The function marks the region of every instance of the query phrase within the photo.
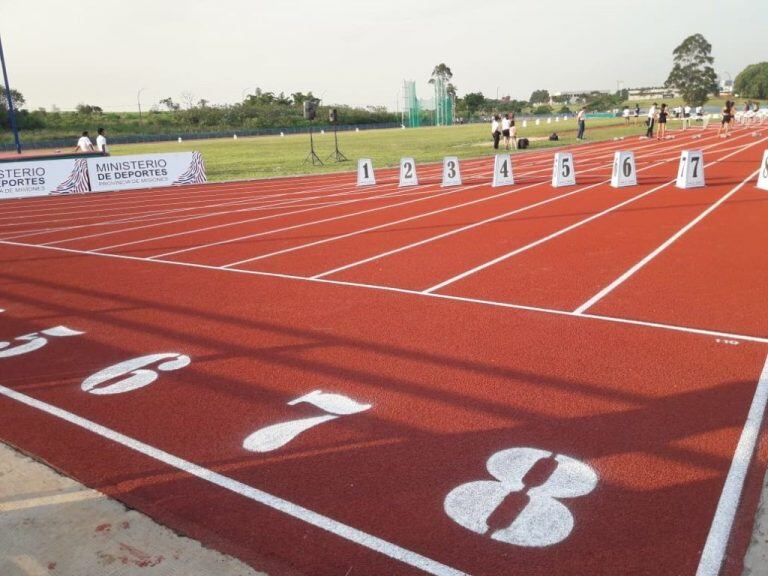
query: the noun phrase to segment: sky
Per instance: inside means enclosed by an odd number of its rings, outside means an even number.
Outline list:
[[[0,29],[11,85],[25,95],[28,109],[56,106],[65,111],[81,103],[101,106],[105,111],[136,110],[139,98],[145,111],[167,96],[177,101],[205,99],[215,104],[235,103],[257,88],[275,92],[313,91],[326,104],[373,105],[399,109],[403,79],[416,80],[419,98],[430,98],[429,76],[435,65],[444,61],[452,70],[459,95],[480,91],[490,98],[498,95],[527,100],[534,89],[556,91],[628,88],[663,84],[671,68],[673,49],[691,34],[702,33],[712,45],[716,72],[733,77],[749,63],[768,60],[768,9],[754,0],[643,0],[550,0],[546,3],[512,0],[217,0],[138,0],[122,1],[0,0]]]

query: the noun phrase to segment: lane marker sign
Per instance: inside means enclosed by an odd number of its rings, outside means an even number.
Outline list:
[[[569,186],[576,184],[575,166],[572,153],[568,152],[557,152],[554,157],[552,184],[553,187]]]
[[[634,153],[631,151],[615,151],[610,185],[615,188],[629,186],[637,185],[636,167]]]
[[[763,157],[761,165],[757,183],[757,187],[764,190],[768,190],[768,150],[766,150]]]
[[[456,186],[462,184],[460,169],[460,164],[457,156],[444,157],[442,179],[442,187]]]
[[[357,181],[357,186],[362,186],[375,185],[376,183],[372,160],[369,158],[362,158],[358,160]]]
[[[684,150],[681,155],[675,187],[685,189],[705,186],[704,164],[703,153],[699,150]]]
[[[413,186],[418,185],[418,178],[416,172],[416,165],[414,159],[410,157],[403,157],[400,162],[400,170],[399,187]]]
[[[300,434],[323,423],[336,419],[341,416],[355,414],[369,410],[373,406],[369,404],[362,404],[342,394],[326,393],[318,389],[289,402],[288,405],[293,406],[300,403],[309,403],[330,414],[325,415],[298,419],[267,426],[252,433],[243,441],[243,448],[252,452],[269,452],[285,446]]]
[[[495,479],[470,482],[453,489],[445,498],[444,509],[449,517],[464,528],[497,541],[518,546],[539,548],[553,545],[563,541],[570,535],[576,522],[570,511],[560,500],[584,496],[593,491],[597,485],[598,476],[592,468],[584,463],[568,456],[530,447],[518,447],[500,451],[492,455],[486,463],[487,470]],[[521,492],[526,504],[507,527],[496,530],[489,528],[488,520],[509,496]],[[554,469],[541,485],[527,487],[524,480],[530,471],[542,464]]]
[[[495,187],[510,185],[514,185],[514,178],[511,157],[509,154],[497,154],[495,157],[494,166],[493,181],[492,186]]]

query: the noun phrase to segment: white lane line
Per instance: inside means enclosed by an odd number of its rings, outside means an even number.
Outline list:
[[[349,218],[361,215],[385,210],[419,202],[431,200],[486,185],[486,183],[467,186],[458,187],[448,190],[438,188],[434,190],[404,193],[402,190],[377,197],[377,199],[391,197],[403,196],[404,197],[416,195],[420,197],[409,200],[349,213],[332,216],[289,226],[259,232],[209,243],[195,245],[164,253],[151,256],[151,258],[160,258],[241,241],[276,233]],[[164,237],[174,237],[208,230],[206,228],[191,231],[171,234]],[[308,209],[295,212],[293,213],[303,212],[315,209]],[[357,202],[359,200],[353,200],[345,203]],[[436,185],[427,185],[433,187]],[[339,203],[334,206],[343,204]]]
[[[734,520],[743,490],[746,478],[759,436],[768,398],[768,358],[761,374],[746,421],[739,439],[723,488],[695,576],[716,576],[720,573],[733,525]]]
[[[600,291],[574,310],[574,314],[581,314],[585,311],[593,306],[614,290],[666,249],[670,246],[702,220],[736,193],[752,179],[757,175],[760,169],[756,170],[736,186],[683,227],[665,241],[654,250]]]
[[[218,207],[236,206],[250,203],[255,208],[261,208],[312,199],[327,198],[356,191],[350,184],[334,184],[336,185],[301,190],[300,194],[314,194],[320,192],[328,192],[341,189],[339,193],[285,198],[279,198],[283,196],[291,196],[298,193],[275,194],[267,198],[254,198],[248,195],[229,198],[224,201],[211,204],[211,199],[202,198],[191,202],[182,202],[183,208],[164,209],[160,207],[170,205],[163,202],[154,207],[146,204],[137,208],[149,210],[142,212],[133,212],[129,214],[121,214],[119,220],[99,220],[84,224],[21,230],[3,231],[2,234],[14,234],[2,238],[7,240],[53,232],[57,232],[134,221],[150,221],[157,218],[166,218],[168,223],[172,222],[173,215],[196,210],[207,210]],[[107,213],[114,209],[99,209],[93,215],[76,218],[61,218],[57,220],[44,220],[29,224],[40,225],[44,222],[70,222],[76,220],[89,219],[93,220],[100,217],[111,218]],[[205,216],[226,214],[247,211],[247,209],[198,214],[194,216]],[[83,212],[71,212],[76,215]],[[114,210],[125,210],[119,207]]]
[[[475,204],[531,188],[548,184],[548,181],[542,181],[515,188],[510,191],[465,203],[389,222],[312,242],[299,245],[223,265],[228,267],[268,258],[278,255],[308,248],[362,234],[451,210]],[[432,237],[352,263],[336,269],[315,275],[313,278],[319,278],[374,260],[458,233],[550,202],[592,188],[609,181],[605,180],[547,200],[518,209]],[[597,166],[581,171],[581,175],[611,165],[601,161]],[[546,169],[523,173],[522,176],[527,176],[547,170]],[[658,163],[639,170],[651,168]]]
[[[645,197],[675,183],[676,178],[673,179],[600,212],[572,224],[551,234],[463,272],[424,290],[425,293],[431,293],[444,287],[515,256],[567,233]],[[708,167],[718,163],[751,147],[762,143],[765,139],[744,146],[740,149],[730,153],[725,156],[705,165]]]
[[[67,411],[0,385],[0,394],[8,398],[77,426],[101,437],[212,484],[278,511],[364,547],[433,575],[444,576],[466,576],[465,573],[438,562],[385,540],[261,490],[247,485],[234,479],[201,466]]]
[[[52,245],[79,240],[112,235],[137,230],[179,223],[194,220],[198,220],[215,216],[227,216],[233,214],[261,211],[265,209],[260,205],[257,206],[240,208],[233,210],[226,210],[209,213],[198,214],[187,217],[174,220],[170,220],[165,222],[133,227],[74,237],[44,243]],[[248,222],[248,220],[244,220],[223,225],[234,225],[239,223]],[[251,200],[245,200],[231,204],[247,204]],[[350,203],[356,200],[347,200],[343,201],[338,201],[339,204],[346,203]],[[292,200],[282,200],[281,203],[287,203]],[[375,199],[380,196],[373,195],[369,197]],[[367,198],[357,199],[361,201]],[[332,202],[327,205],[334,205]]]
[[[159,264],[258,276],[366,289],[388,292],[489,306],[577,318],[588,319],[706,336],[728,338],[764,344],[768,344],[768,337],[764,337],[653,322],[592,314],[575,314],[571,311],[494,301],[435,293],[426,293],[419,291],[395,287],[329,279],[315,279],[308,277],[278,273],[231,268],[178,261],[152,259],[127,255],[105,253],[8,241],[0,241],[0,245],[5,245],[56,251],[66,253],[119,259],[140,262],[149,262]]]
[[[174,251],[150,256],[153,258],[160,258],[210,247],[262,236],[266,232],[261,232],[253,234],[219,241],[209,244],[197,245]],[[547,184],[548,181],[537,182],[499,194],[488,197],[480,201],[488,200],[516,192],[536,186]],[[121,247],[130,244],[136,244],[159,238],[147,239],[105,247],[96,248],[96,250],[104,250],[112,248]],[[194,230],[186,231],[164,236],[160,238],[170,237],[190,234],[195,232],[208,230],[206,228]],[[549,171],[549,167],[519,174],[519,177],[531,175]],[[339,218],[345,218],[366,213],[386,209],[384,208],[371,209],[360,212],[342,216]],[[317,221],[311,221],[303,225],[297,227],[313,225],[326,222],[336,218],[329,219],[324,219]],[[250,261],[252,259],[247,259],[225,265],[227,266],[233,266]],[[469,186],[470,188],[488,185],[487,181]],[[598,166],[581,172],[590,172],[599,168]],[[267,257],[267,255],[260,255],[253,259],[259,259]],[[318,243],[323,243],[331,240],[325,239]],[[275,232],[285,231],[286,229],[279,229]],[[276,255],[276,252],[268,255],[271,256]],[[427,186],[435,186],[438,184],[431,184]],[[271,234],[276,231],[266,231]],[[469,181],[463,186],[466,188]],[[455,192],[461,189],[454,189]],[[295,229],[292,227],[287,230]]]
[[[345,234],[334,236],[316,241],[268,253],[224,265],[224,267],[228,267],[235,266],[253,261],[265,259],[270,257],[319,245],[366,233],[410,221],[484,202],[518,192],[541,185],[541,183],[535,183],[490,196],[477,199],[470,201],[423,213],[418,214],[394,221],[387,222],[374,226],[353,231]],[[470,188],[488,185],[484,183],[468,187]]]

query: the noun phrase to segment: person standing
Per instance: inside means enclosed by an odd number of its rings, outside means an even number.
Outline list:
[[[508,150],[510,149],[510,129],[511,125],[509,115],[507,112],[501,120],[501,129],[502,135],[504,139],[505,149]]]
[[[515,114],[513,111],[510,116],[510,136],[511,142],[514,148],[517,149],[516,125],[515,120]]]
[[[577,140],[584,140],[585,125],[586,107],[582,107],[577,114],[576,119],[577,119],[578,127]]]
[[[630,122],[630,112],[629,107],[625,105],[622,112],[622,117],[624,118],[626,127],[627,126],[629,126]]]
[[[74,152],[93,152],[94,148],[92,143],[89,137],[88,131],[84,131],[78,141]]]
[[[657,139],[661,140],[665,139],[666,135],[666,128],[668,113],[667,105],[664,103],[662,103],[658,116],[658,124]]]
[[[733,109],[734,103],[728,100],[726,100],[724,108],[722,110],[722,118],[721,125],[718,131],[718,137],[729,137],[730,125],[733,119]]]
[[[640,110],[639,104],[636,104],[634,112],[634,123],[637,124],[639,120]]]
[[[497,150],[499,149],[499,144],[501,135],[500,126],[500,118],[498,114],[495,114],[492,119],[491,129],[493,140],[493,148]]]
[[[648,112],[646,122],[647,127],[646,136],[648,138],[652,138],[654,129],[657,108],[657,104],[653,103]]]
[[[104,155],[108,155],[107,140],[105,136],[105,129],[100,127],[97,131],[96,149]]]

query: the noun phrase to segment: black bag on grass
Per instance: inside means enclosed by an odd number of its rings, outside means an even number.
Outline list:
[[[559,141],[559,137],[557,133],[555,132],[553,132],[549,137],[549,141]]]
[[[517,142],[517,148],[520,149],[525,149],[529,147],[529,140],[526,138],[519,138]]]

